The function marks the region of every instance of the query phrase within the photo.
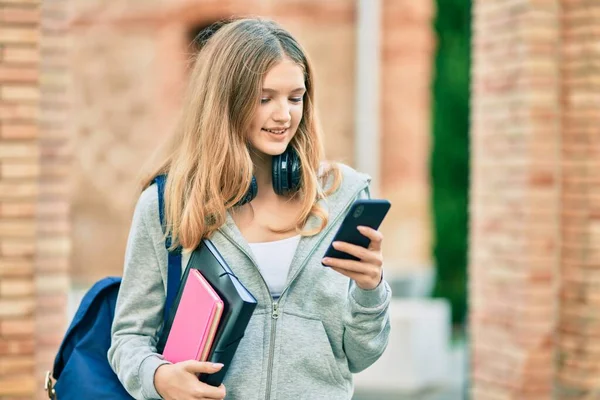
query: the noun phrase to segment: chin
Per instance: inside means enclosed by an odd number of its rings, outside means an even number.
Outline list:
[[[276,156],[284,153],[288,146],[290,141],[286,140],[281,142],[265,141],[255,142],[254,148],[261,153],[271,156]]]
[[[271,144],[265,146],[261,146],[258,150],[266,155],[275,156],[279,155],[285,152],[286,148],[287,150],[288,143],[284,143],[286,144],[279,144],[275,145]]]

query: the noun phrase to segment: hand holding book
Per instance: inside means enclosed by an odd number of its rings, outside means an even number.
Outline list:
[[[189,398],[192,396],[199,396],[199,398],[218,399],[223,399],[226,395],[226,390],[222,383],[218,388],[199,381],[196,375],[203,374],[212,374],[218,372],[224,366],[221,364],[215,364],[206,362],[190,361],[184,361],[176,364],[162,364],[156,371],[154,378],[155,388],[162,398],[167,400]]]

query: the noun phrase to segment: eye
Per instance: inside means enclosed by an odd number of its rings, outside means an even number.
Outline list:
[[[296,98],[291,98],[290,101],[294,103],[299,103],[303,101],[302,97],[294,97]]]
[[[260,102],[262,103],[260,104],[264,104],[269,102],[271,100],[268,98],[261,98]]]

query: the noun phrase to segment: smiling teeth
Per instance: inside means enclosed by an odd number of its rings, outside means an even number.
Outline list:
[[[278,131],[271,130],[267,129],[263,129],[271,133],[277,134],[281,134],[285,132],[287,130],[285,129]]]

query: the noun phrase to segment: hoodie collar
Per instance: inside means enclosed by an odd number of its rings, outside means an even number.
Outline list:
[[[294,276],[298,269],[302,268],[307,258],[311,256],[314,250],[318,245],[322,239],[330,230],[333,223],[342,217],[360,193],[367,188],[371,180],[368,175],[359,173],[347,167],[342,165],[342,182],[338,190],[325,199],[319,201],[319,205],[328,212],[328,224],[322,231],[315,235],[302,237],[292,261],[292,267],[290,271],[290,276]],[[238,244],[256,265],[256,260],[253,259],[250,247],[238,228],[229,212],[226,212],[226,223],[219,229],[227,236]],[[321,220],[312,214],[306,222],[305,229],[311,229],[320,226]]]

